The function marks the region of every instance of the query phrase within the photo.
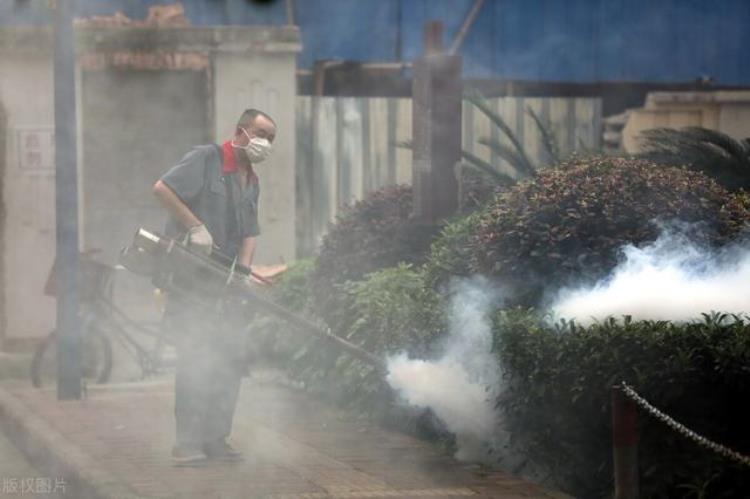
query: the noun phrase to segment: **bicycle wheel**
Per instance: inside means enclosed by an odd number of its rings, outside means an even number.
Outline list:
[[[88,383],[106,383],[109,379],[112,368],[112,347],[110,339],[96,328],[84,323],[82,330],[82,358],[83,378]],[[56,382],[58,369],[57,352],[57,333],[54,329],[38,346],[33,356],[30,370],[32,385],[37,388],[53,386]]]

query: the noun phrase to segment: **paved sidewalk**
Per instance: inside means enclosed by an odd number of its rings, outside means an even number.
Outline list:
[[[66,493],[73,492],[62,477],[54,477],[50,476],[31,464],[23,453],[13,445],[11,441],[0,432],[0,499],[28,499],[33,498],[56,499],[63,499]]]
[[[91,388],[86,400],[58,402],[52,389],[34,390],[25,383],[17,382],[0,384],[0,425],[35,459],[45,459],[55,472],[77,489],[76,497],[236,498],[374,498],[447,497],[540,498],[563,497],[499,472],[479,474],[474,467],[462,465],[425,443],[407,436],[357,422],[299,392],[273,384],[245,378],[236,415],[232,442],[247,455],[243,463],[211,464],[202,468],[176,468],[171,465],[170,455],[173,433],[173,385],[170,378],[155,382],[113,385]]]

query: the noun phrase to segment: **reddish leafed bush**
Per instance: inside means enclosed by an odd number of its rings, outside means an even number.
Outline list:
[[[468,241],[471,248],[471,266],[474,271],[494,276],[514,290],[520,303],[537,304],[544,289],[603,277],[616,266],[622,245],[629,243],[637,245],[653,241],[659,234],[659,222],[679,221],[700,224],[708,243],[720,245],[735,237],[750,219],[746,204],[700,172],[661,167],[647,161],[627,158],[594,157],[583,159],[574,159],[558,169],[545,171],[534,179],[518,184],[496,198],[481,214]]]

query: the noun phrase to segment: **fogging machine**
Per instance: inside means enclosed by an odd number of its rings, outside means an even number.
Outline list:
[[[275,302],[261,291],[254,289],[246,282],[251,274],[263,282],[262,277],[256,275],[250,269],[239,264],[236,258],[232,259],[214,250],[210,256],[197,251],[178,241],[141,228],[136,232],[132,244],[123,249],[120,256],[120,263],[129,270],[137,274],[150,277],[157,286],[170,294],[204,304],[208,303],[209,299],[239,299],[245,301],[257,311],[278,317],[302,333],[311,334],[332,343],[349,354],[385,372],[385,366],[382,360],[354,344],[333,334],[331,330],[289,310]]]

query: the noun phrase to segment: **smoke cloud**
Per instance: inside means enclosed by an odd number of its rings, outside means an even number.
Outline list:
[[[458,448],[456,458],[468,461],[483,461],[488,459],[488,452],[499,420],[494,409],[494,401],[499,391],[499,367],[492,353],[492,338],[489,314],[494,308],[501,296],[498,290],[492,288],[484,278],[477,277],[453,283],[450,316],[450,332],[443,346],[442,356],[435,360],[409,359],[404,353],[389,358],[387,382],[410,404],[421,407],[430,407],[456,437]]]
[[[627,246],[623,249],[625,258],[609,278],[593,286],[561,290],[551,308],[553,318],[573,319],[585,325],[609,317],[619,318],[628,314],[637,320],[658,320],[689,321],[700,317],[701,313],[714,311],[740,314],[750,312],[750,295],[746,292],[750,277],[750,248],[745,244],[721,251],[712,251],[696,240],[696,234],[665,229],[654,243],[642,248]]]
[[[610,317],[620,318],[627,314],[636,319],[687,321],[699,318],[701,313],[715,311],[734,313],[750,313],[750,295],[746,291],[750,276],[750,244],[737,245],[720,251],[709,249],[694,227],[666,228],[655,242],[640,248],[630,245],[623,248],[624,260],[608,278],[592,286],[563,289],[555,294],[556,298],[549,309],[553,318],[575,319],[578,323],[587,324]],[[500,412],[495,407],[495,400],[503,392],[501,367],[492,351],[491,312],[502,304],[502,292],[483,277],[475,277],[454,282],[451,290],[449,334],[443,344],[442,354],[434,360],[410,359],[404,353],[389,358],[387,381],[409,404],[420,407],[429,407],[456,437],[458,446],[457,458],[466,461],[491,462],[490,457],[514,460]]]

